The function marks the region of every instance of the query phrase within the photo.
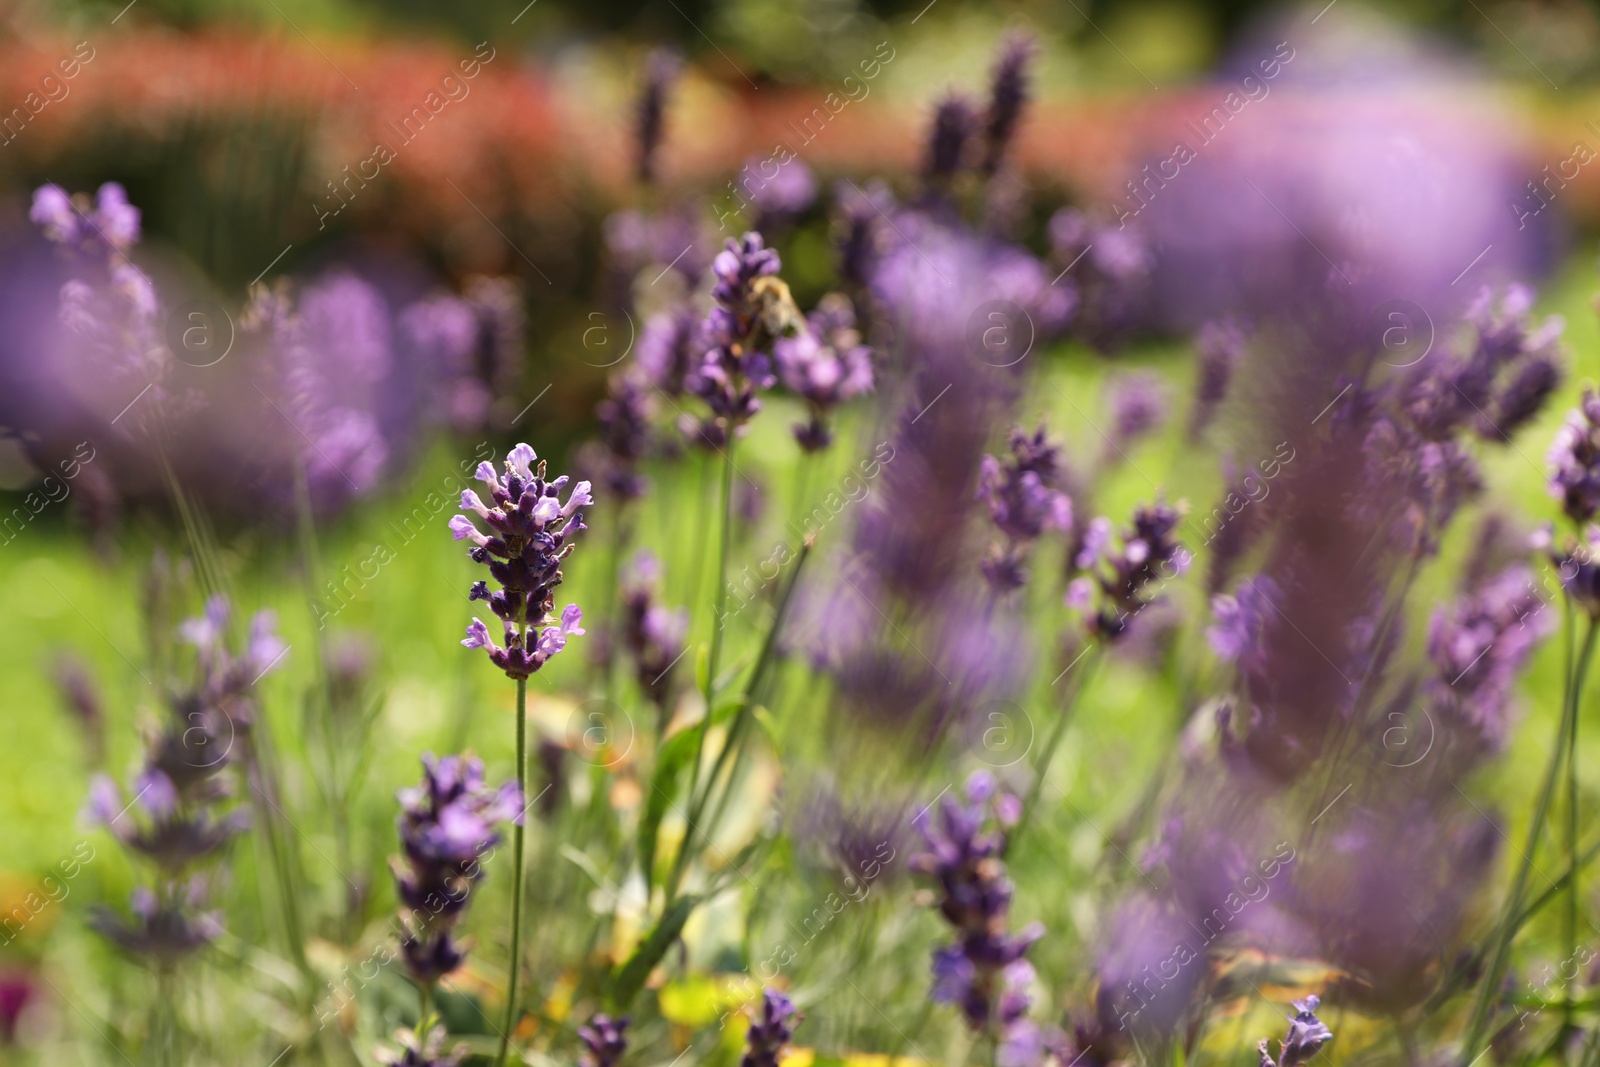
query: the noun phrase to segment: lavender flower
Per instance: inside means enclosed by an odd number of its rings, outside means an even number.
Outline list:
[[[636,364],[646,383],[673,400],[685,392],[685,384],[703,350],[699,346],[699,321],[692,307],[686,303],[649,317],[641,331],[637,348]]]
[[[1295,1015],[1288,1017],[1290,1025],[1287,1035],[1281,1042],[1278,1059],[1274,1061],[1268,1051],[1268,1039],[1262,1039],[1258,1044],[1262,1067],[1297,1067],[1312,1058],[1324,1043],[1332,1039],[1333,1034],[1314,1014],[1320,1005],[1320,997],[1311,994],[1304,1000],[1294,1000]]]
[[[715,304],[701,328],[703,342],[708,346],[701,362],[687,381],[688,389],[707,403],[712,415],[700,425],[700,438],[720,448],[762,407],[757,392],[775,383],[770,353],[774,340],[795,330],[800,319],[786,285],[776,276],[781,264],[776,251],[767,248],[760,234],[751,231],[737,241],[730,239],[725,249],[717,255],[711,268],[717,280],[711,292]]]
[[[141,212],[129,203],[124,188],[115,182],[103,184],[97,192],[94,205],[90,208],[86,196],[71,197],[57,185],[46,184],[35,191],[29,217],[53,243],[96,257],[125,252],[138,243],[141,236]]]
[[[606,488],[621,501],[638,499],[648,490],[649,482],[638,469],[650,452],[652,439],[650,423],[653,412],[652,398],[636,374],[611,375],[607,396],[596,405],[596,420],[599,425],[602,475]]]
[[[747,161],[741,169],[740,174],[747,174],[753,169],[758,173],[741,184],[750,192],[750,200],[755,209],[754,229],[769,233],[787,226],[810,207],[817,195],[816,181],[809,167],[796,156],[778,162],[774,173],[768,177],[762,169],[769,160],[758,156]]]
[[[1516,563],[1434,616],[1428,632],[1427,653],[1436,673],[1425,685],[1433,705],[1447,722],[1473,732],[1489,752],[1499,748],[1509,731],[1507,708],[1516,679],[1536,644],[1549,631],[1550,617],[1544,614],[1530,568]]]
[[[986,454],[980,467],[978,497],[985,502],[991,520],[1005,542],[992,544],[981,565],[985,577],[998,593],[1020,588],[1027,580],[1026,562],[1033,544],[1048,530],[1065,531],[1072,529],[1071,499],[1057,488],[1061,481],[1059,449],[1047,439],[1044,425],[1031,436],[1016,427],[1010,434],[1011,455],[1003,461]]]
[[[475,477],[489,487],[493,506],[486,505],[473,490],[462,492],[461,509],[478,517],[491,531],[485,535],[467,515],[457,515],[448,523],[455,539],[473,542],[469,557],[486,567],[501,589],[491,594],[485,581],[474,583],[468,599],[485,600],[502,623],[505,647],[496,646],[484,622],[474,617],[462,645],[486,650],[492,662],[513,679],[524,680],[565,647],[567,637],[583,634],[580,609],[569,603],[557,620],[552,617],[554,588],[564,580],[559,565],[575,546],[570,539],[585,528],[580,508],[593,502],[589,482],[578,482],[563,505],[557,496],[570,480],[564,475],[546,483],[545,464],[526,443],[516,445],[507,457],[505,475],[497,475],[489,462],[481,463]]]
[[[861,343],[851,302],[841,293],[828,294],[808,318],[807,325],[791,337],[779,338],[774,345],[774,354],[781,382],[806,402],[811,417],[808,423],[795,425],[794,434],[803,451],[812,452],[826,448],[833,440],[828,418],[836,405],[872,390],[874,382],[871,349]]]
[[[924,835],[927,850],[910,858],[911,868],[931,877],[939,888],[939,912],[954,929],[958,940],[933,951],[933,1000],[959,1006],[970,1029],[982,1034],[995,1034],[1003,1013],[996,1010],[1016,1006],[1005,1001],[1015,994],[1020,971],[1009,971],[1044,933],[1036,922],[1014,936],[1005,929],[1014,890],[1001,859],[1005,844],[1005,831],[1020,817],[1020,803],[1015,796],[999,793],[993,775],[982,771],[971,774],[964,787],[966,803],[947,795],[940,804],[938,826],[925,809],[912,823]]]
[[[1195,341],[1199,362],[1195,401],[1190,420],[1189,435],[1191,440],[1198,439],[1213,420],[1218,407],[1226,396],[1235,366],[1242,355],[1246,340],[1243,329],[1232,318],[1206,322],[1198,331]]]
[[[1562,502],[1563,511],[1574,524],[1583,524],[1591,520],[1600,509],[1600,400],[1592,386],[1586,386],[1578,407],[1570,412],[1555,437],[1548,454],[1548,461],[1552,471],[1549,489],[1551,495]]]
[[[984,121],[984,153],[981,165],[981,172],[988,177],[997,171],[1012,141],[1028,96],[1028,69],[1036,50],[1034,40],[1024,34],[1013,34],[1003,45],[994,69],[990,102]]]
[[[949,183],[964,166],[978,120],[972,103],[963,96],[953,94],[941,101],[936,107],[923,167],[923,177],[930,185],[941,186]]]
[[[1233,595],[1218,595],[1212,598],[1212,613],[1216,623],[1205,632],[1210,646],[1219,659],[1229,662],[1239,662],[1242,668],[1252,670],[1260,668],[1265,657],[1263,638],[1268,626],[1277,619],[1276,605],[1283,595],[1271,577],[1260,575],[1240,581]]]
[[[1140,227],[1095,220],[1075,209],[1065,208],[1053,215],[1048,228],[1054,258],[1061,270],[1069,270],[1079,293],[1078,308],[1072,323],[1072,335],[1103,353],[1120,349],[1142,328],[1147,327],[1152,314],[1152,278],[1156,260]]]
[[[666,98],[681,69],[681,59],[674,53],[663,48],[651,52],[646,62],[645,84],[637,105],[636,132],[636,171],[640,181],[647,184],[652,183],[658,174],[656,159],[663,133]]]
[[[851,182],[841,181],[835,188],[835,200],[839,213],[833,225],[838,274],[852,293],[864,292],[876,266],[884,251],[887,238],[885,220],[892,217],[895,207],[894,196],[882,181],[869,182],[864,189]]]
[[[1600,618],[1600,526],[1589,525],[1585,530],[1582,540],[1570,539],[1564,551],[1551,551],[1550,558],[1557,569],[1562,586],[1567,595],[1592,618]]]
[[[686,609],[669,609],[657,602],[659,594],[659,563],[646,551],[641,551],[635,558],[629,572],[624,578],[622,590],[623,621],[621,641],[635,661],[637,682],[664,715],[670,698],[673,671],[682,657],[689,621]]]
[[[597,1013],[577,1032],[584,1047],[580,1060],[582,1067],[616,1067],[627,1048],[626,1031],[630,1021],[628,1017],[613,1019],[604,1013]]]
[[[262,611],[252,621],[246,646],[236,654],[224,641],[230,610],[226,599],[214,596],[202,616],[183,623],[179,633],[196,649],[196,678],[190,685],[176,689],[170,699],[171,717],[151,741],[129,800],[108,775],[97,775],[91,783],[87,815],[110,831],[125,848],[152,864],[156,884],[135,890],[129,918],[98,908],[92,921],[96,929],[120,947],[162,969],[171,968],[221,933],[220,916],[203,908],[209,883],[204,871],[248,825],[248,810],[230,804],[232,791],[224,773],[247,747],[254,718],[252,691],[258,679],[278,666],[287,649],[273,631],[273,614]]]
[[[1123,532],[1121,548],[1113,546],[1111,520],[1100,516],[1090,522],[1074,564],[1076,568],[1090,573],[1073,580],[1068,589],[1067,604],[1081,611],[1093,612],[1089,625],[1090,633],[1102,640],[1113,641],[1124,635],[1135,617],[1155,600],[1161,584],[1185,573],[1193,556],[1173,536],[1182,515],[1165,503],[1137,508],[1131,526]]]
[[[522,822],[523,796],[516,782],[509,781],[493,791],[484,784],[482,762],[472,757],[450,756],[438,760],[430,754],[423,757],[424,777],[420,786],[398,792],[402,812],[398,821],[405,861],[393,861],[398,896],[405,909],[401,939],[402,957],[418,985],[430,985],[453,971],[461,962],[464,954],[452,939],[452,931],[463,913],[474,885],[481,879],[483,856],[501,840],[493,825],[501,821]]]
[[[785,994],[767,987],[763,992],[760,1016],[751,1022],[746,1039],[746,1050],[740,1061],[741,1067],[777,1067],[800,1019],[793,1003]]]
[[[442,1026],[434,1026],[423,1038],[415,1031],[403,1028],[396,1031],[395,1038],[399,1049],[378,1049],[375,1054],[377,1062],[397,1067],[456,1067],[466,1059],[470,1051],[467,1045],[459,1045],[449,1052],[444,1052],[443,1047],[447,1034]]]
[[[1107,442],[1107,464],[1122,458],[1137,442],[1160,427],[1169,415],[1165,381],[1156,372],[1134,371],[1115,374],[1108,383],[1108,406],[1111,417],[1111,427]]]

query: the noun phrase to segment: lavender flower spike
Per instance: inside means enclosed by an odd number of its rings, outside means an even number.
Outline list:
[[[1066,531],[1072,527],[1071,501],[1058,487],[1061,480],[1059,449],[1048,441],[1043,425],[1031,436],[1015,428],[1010,437],[1011,455],[1003,461],[987,454],[980,464],[978,498],[986,503],[990,517],[1005,544],[995,543],[981,563],[983,574],[998,593],[1020,588],[1027,580],[1026,562],[1032,546],[1047,530]]]
[[[793,336],[775,341],[774,353],[782,383],[807,403],[810,422],[794,426],[795,438],[805,452],[821,451],[833,441],[828,419],[833,409],[843,402],[872,390],[874,383],[871,349],[862,343],[850,301],[843,294],[835,293],[825,296],[804,327]]]
[[[578,482],[563,503],[558,496],[569,480],[565,475],[546,482],[544,464],[527,444],[517,444],[507,457],[504,475],[497,474],[489,463],[481,463],[475,476],[489,488],[492,506],[469,489],[462,492],[461,509],[469,514],[452,517],[449,526],[455,539],[472,541],[471,559],[488,567],[490,575],[502,588],[491,594],[485,581],[474,582],[468,599],[485,600],[502,624],[505,646],[496,645],[485,623],[474,617],[462,643],[465,647],[486,649],[492,662],[514,680],[526,679],[564,648],[567,637],[584,634],[579,607],[569,603],[558,619],[552,618],[554,589],[564,579],[559,564],[575,548],[570,539],[585,528],[580,508],[593,503],[589,481]],[[469,515],[474,516],[490,530],[486,534]]]
[[[1576,524],[1588,523],[1600,509],[1600,397],[1591,386],[1585,388],[1579,406],[1571,411],[1554,438],[1547,458],[1552,470],[1549,488],[1551,496],[1562,502],[1563,512]]]
[[[1292,1003],[1297,1013],[1289,1018],[1289,1031],[1281,1043],[1278,1059],[1274,1061],[1268,1051],[1268,1039],[1262,1039],[1258,1045],[1262,1067],[1297,1067],[1312,1058],[1324,1043],[1332,1039],[1333,1034],[1314,1014],[1320,1005],[1320,998],[1314,994]]]
[[[626,1031],[630,1021],[626,1016],[614,1020],[605,1013],[596,1013],[587,1024],[579,1029],[578,1034],[585,1049],[580,1057],[581,1067],[615,1067],[627,1049]]]
[[[747,1034],[747,1048],[741,1060],[741,1067],[778,1067],[782,1054],[792,1037],[800,1017],[788,996],[774,989],[764,989],[760,1018],[752,1022]]]
[[[991,98],[985,121],[985,136],[984,155],[981,167],[984,174],[991,175],[998,169],[1012,141],[1028,96],[1028,69],[1036,50],[1034,41],[1026,35],[1016,33],[1004,43],[994,69]]]

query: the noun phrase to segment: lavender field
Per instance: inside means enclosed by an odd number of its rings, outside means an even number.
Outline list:
[[[0,1064],[643,1067],[1600,1066],[1600,558],[1599,14],[1576,3],[1429,4],[807,0],[425,4],[383,0],[18,4],[0,19]]]

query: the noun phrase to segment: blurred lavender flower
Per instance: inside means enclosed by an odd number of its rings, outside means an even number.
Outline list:
[[[682,63],[678,55],[668,49],[656,49],[651,52],[645,63],[645,80],[637,105],[635,153],[638,180],[647,184],[654,182],[657,176],[657,156],[664,132],[664,115],[668,93],[680,74]]]
[[[636,374],[614,374],[609,379],[607,396],[596,405],[596,419],[601,431],[593,453],[598,475],[612,495],[623,502],[640,498],[648,491],[649,483],[639,468],[650,452],[652,443],[651,423],[654,407],[646,386]]]
[[[634,660],[638,685],[657,706],[661,715],[665,717],[670,698],[674,669],[682,657],[689,624],[688,611],[682,608],[670,609],[659,603],[659,562],[646,550],[640,550],[622,581],[622,644]]]
[[[746,1036],[746,1049],[740,1061],[740,1067],[778,1067],[800,1018],[791,1000],[783,993],[767,987],[763,992],[760,1013],[751,1023]]]
[[[1048,229],[1053,257],[1063,271],[1070,271],[1079,293],[1079,306],[1072,325],[1072,335],[1101,352],[1115,352],[1140,330],[1150,326],[1152,313],[1151,278],[1157,262],[1140,227],[1125,226],[1095,221],[1077,209],[1063,208],[1051,218]]]
[[[1195,400],[1191,414],[1188,437],[1196,441],[1209,426],[1228,391],[1234,369],[1243,353],[1247,337],[1240,325],[1231,319],[1211,320],[1202,326],[1195,337],[1199,366]]]
[[[971,143],[976,133],[979,119],[973,104],[964,96],[953,94],[944,99],[936,106],[922,170],[923,179],[932,187],[941,188],[949,184],[966,163]]]
[[[674,400],[683,394],[686,381],[703,351],[699,345],[699,320],[691,305],[684,303],[649,318],[640,334],[636,357],[636,365],[645,383]]]
[[[779,338],[773,345],[779,377],[785,386],[806,402],[811,421],[794,426],[794,435],[804,452],[820,451],[832,443],[832,432],[827,420],[833,409],[843,402],[872,390],[874,381],[871,349],[861,343],[851,302],[841,293],[826,295],[801,329],[790,337]]]
[[[86,751],[91,765],[99,766],[103,758],[105,742],[104,707],[100,692],[85,662],[74,654],[63,653],[56,660],[52,673],[55,684],[64,705],[73,716],[82,732]]]
[[[1570,538],[1564,550],[1550,550],[1549,557],[1556,568],[1564,591],[1572,598],[1574,603],[1592,618],[1600,618],[1600,526],[1590,525],[1583,532],[1582,539]]]
[[[1262,638],[1269,624],[1275,622],[1277,613],[1276,605],[1282,595],[1272,578],[1262,575],[1241,580],[1233,595],[1218,595],[1212,598],[1213,626],[1207,629],[1206,635],[1213,652],[1223,661],[1240,663],[1242,669],[1253,671],[1264,667],[1265,651]]]
[[[698,208],[684,206],[653,215],[637,210],[615,212],[606,219],[603,230],[611,288],[620,289],[619,299],[637,274],[650,268],[652,279],[665,268],[672,271],[689,287],[697,285],[707,268],[718,239],[715,231]]]
[[[746,161],[739,173],[746,176],[753,168],[757,174],[738,183],[749,192],[751,205],[755,208],[752,228],[765,234],[781,231],[807,210],[815,200],[817,191],[816,181],[809,167],[796,156],[776,162],[776,170],[769,177],[763,169],[765,164],[773,161],[757,155]]]
[[[1583,524],[1591,520],[1600,509],[1600,400],[1592,386],[1586,386],[1578,407],[1570,411],[1555,437],[1547,456],[1552,472],[1549,487],[1550,495],[1562,502],[1563,513],[1575,524]]]
[[[760,233],[750,232],[737,241],[730,239],[725,249],[716,256],[712,269],[717,280],[711,292],[715,303],[701,329],[706,352],[687,380],[687,389],[705,401],[712,414],[700,424],[700,439],[719,447],[725,445],[762,406],[756,393],[776,383],[770,352],[775,339],[794,332],[801,320],[786,286],[776,275],[781,266],[777,252],[766,247]]]
[[[1069,531],[1072,526],[1071,500],[1058,487],[1062,480],[1058,447],[1049,442],[1043,425],[1031,436],[1017,427],[1010,432],[1010,455],[1003,461],[985,454],[980,468],[978,498],[985,502],[991,520],[1005,542],[992,544],[981,565],[985,577],[997,592],[1006,592],[1025,585],[1028,574],[1026,564],[1033,545],[1046,531]]]
[[[850,181],[841,181],[836,185],[834,197],[838,212],[833,225],[839,277],[854,295],[864,293],[886,245],[887,238],[885,220],[891,218],[896,206],[892,192],[882,181],[874,180],[863,188]]]
[[[392,861],[399,900],[405,908],[400,944],[402,956],[414,980],[421,986],[432,985],[460,966],[464,953],[453,941],[452,932],[467,906],[472,888],[481,878],[484,855],[501,840],[493,825],[505,821],[521,823],[524,797],[514,780],[492,790],[484,783],[482,762],[474,757],[450,756],[438,759],[429,754],[423,757],[424,777],[421,786],[399,791],[401,814],[397,823],[405,859]]]
[[[461,510],[477,516],[491,531],[485,535],[466,514],[455,516],[449,523],[454,539],[473,542],[469,557],[486,566],[501,589],[491,594],[485,581],[474,583],[468,599],[485,600],[503,625],[505,648],[496,646],[485,624],[475,616],[462,643],[467,648],[485,648],[492,662],[512,679],[525,679],[565,647],[567,637],[584,634],[577,605],[567,604],[558,621],[552,618],[554,589],[563,579],[559,564],[576,546],[569,540],[585,528],[580,508],[593,502],[589,482],[578,482],[563,505],[557,496],[570,480],[564,475],[546,483],[545,464],[526,443],[516,445],[506,459],[504,476],[497,475],[490,463],[481,463],[475,476],[490,489],[493,507],[488,506],[471,490],[462,491]]]
[[[1121,547],[1114,547],[1111,519],[1099,516],[1088,524],[1074,566],[1087,573],[1068,584],[1067,604],[1089,615],[1089,632],[1101,640],[1114,641],[1123,636],[1136,617],[1158,597],[1160,586],[1186,572],[1193,556],[1174,536],[1181,517],[1180,512],[1164,503],[1136,508],[1131,526],[1123,532]]]
[[[1535,586],[1531,569],[1517,563],[1468,593],[1449,608],[1436,611],[1429,626],[1427,652],[1436,673],[1426,684],[1426,692],[1443,719],[1458,731],[1470,731],[1485,751],[1498,751],[1509,731],[1508,706],[1517,676],[1553,623]]]
[[[1113,374],[1107,384],[1107,406],[1112,420],[1107,442],[1105,462],[1109,465],[1126,458],[1126,454],[1144,437],[1158,429],[1165,421],[1169,412],[1166,382],[1159,373],[1151,371],[1130,371]]]
[[[125,190],[119,183],[104,183],[96,193],[94,205],[90,207],[86,196],[71,197],[57,185],[47,184],[35,190],[29,219],[54,243],[95,258],[126,252],[139,242],[141,235],[141,212],[128,202]]]
[[[1031,37],[1021,33],[1010,35],[1003,44],[993,71],[990,102],[984,120],[984,145],[980,170],[986,176],[992,176],[998,170],[1013,139],[1029,94],[1028,68],[1036,52],[1036,45]]]
[[[1320,997],[1311,994],[1306,999],[1294,1001],[1295,1015],[1288,1017],[1290,1025],[1287,1035],[1280,1043],[1279,1056],[1275,1062],[1268,1053],[1268,1039],[1261,1039],[1259,1046],[1262,1067],[1297,1067],[1312,1058],[1324,1043],[1332,1039],[1333,1034],[1314,1014],[1320,1005]]]
[[[626,1016],[614,1019],[604,1013],[597,1013],[577,1032],[584,1049],[579,1059],[582,1067],[616,1067],[627,1048],[626,1032],[630,1021]]]
[[[374,1053],[377,1062],[395,1067],[458,1067],[470,1053],[469,1047],[463,1044],[446,1053],[443,1046],[448,1035],[442,1026],[435,1026],[428,1031],[425,1038],[419,1036],[415,1031],[403,1028],[396,1031],[394,1038],[399,1047],[395,1049],[380,1048]]]
[[[277,667],[288,649],[273,631],[273,613],[261,611],[252,621],[244,650],[235,653],[225,643],[230,604],[219,595],[208,602],[203,616],[185,621],[179,632],[196,650],[196,680],[170,697],[171,718],[151,740],[130,801],[108,775],[97,775],[91,782],[87,812],[91,820],[111,831],[124,847],[154,865],[156,884],[135,890],[130,919],[100,908],[92,919],[96,929],[118,945],[158,967],[170,968],[221,933],[220,917],[203,909],[208,883],[202,868],[221,855],[231,840],[248,826],[248,810],[230,805],[232,790],[223,773],[245,754],[254,720],[252,690],[261,677]]]
[[[1006,831],[1020,817],[1021,805],[1016,797],[999,792],[993,775],[982,771],[971,774],[964,787],[965,803],[949,795],[941,799],[937,824],[926,808],[912,822],[924,836],[927,850],[911,857],[911,868],[931,877],[939,888],[937,907],[956,932],[957,941],[933,951],[933,1000],[958,1005],[972,1031],[1008,1040],[1001,1027],[1015,1025],[1028,1005],[1024,990],[1032,974],[1023,956],[1045,931],[1038,922],[1013,935],[1005,928],[1014,891],[1002,860]]]

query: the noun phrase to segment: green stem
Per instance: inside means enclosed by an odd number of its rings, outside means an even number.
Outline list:
[[[512,921],[507,999],[496,1060],[497,1067],[503,1067],[517,1017],[516,1006],[521,957],[521,918],[524,887],[525,813],[513,826]],[[525,803],[528,784],[526,749],[526,679],[518,679],[516,694],[516,759],[519,788]]]
[[[1568,867],[1572,873],[1567,885],[1564,925],[1566,952],[1565,960],[1573,958],[1577,948],[1578,896],[1578,882],[1577,870],[1579,789],[1578,776],[1578,751],[1579,717],[1577,713],[1582,694],[1575,690],[1572,697],[1574,708],[1567,722],[1567,796],[1566,841],[1568,848]],[[1565,983],[1563,1001],[1561,1034],[1567,1033],[1572,1025],[1573,1005],[1573,982]],[[1570,672],[1570,639],[1575,626],[1572,599],[1564,596]]]
[[[1085,673],[1061,706],[1057,719],[1041,753],[1034,777],[1023,803],[1018,821],[1007,836],[1002,851],[1002,857],[1024,833],[1035,809],[1051,763],[1069,724],[1072,710],[1092,679],[1090,672],[1099,658],[1092,650],[1088,654],[1091,661],[1085,665]]]
[[[1489,965],[1483,976],[1462,1049],[1462,1065],[1470,1064],[1478,1053],[1489,1019],[1490,1007],[1498,991],[1508,960],[1510,944],[1521,925],[1522,901],[1532,864],[1532,857],[1538,848],[1549,813],[1562,761],[1586,675],[1594,650],[1598,629],[1595,621],[1591,620],[1572,676],[1567,679],[1556,743],[1546,769],[1506,907],[1506,914],[1496,934]]]
[[[726,583],[725,579],[731,534],[731,506],[734,438],[730,432],[725,450],[721,492],[721,533],[715,582],[712,637],[704,688],[704,711],[699,727],[694,757],[691,765],[689,795],[692,804],[699,788],[700,768],[713,715],[717,672],[723,638],[726,604]],[[676,859],[668,894],[669,900],[673,898],[682,874],[694,828],[692,816]]]
[[[431,1027],[431,1022],[433,998],[433,985],[428,982],[424,982],[419,985],[419,1017],[416,1030],[416,1034],[419,1045],[423,1043]]]

